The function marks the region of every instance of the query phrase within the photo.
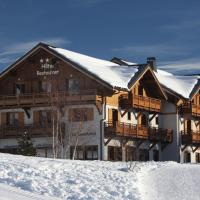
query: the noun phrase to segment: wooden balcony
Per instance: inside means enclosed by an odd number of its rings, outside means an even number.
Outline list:
[[[190,102],[188,103],[183,103],[185,104],[181,105],[180,110],[182,115],[188,114],[193,116],[194,117],[200,117],[200,107],[199,105],[193,104]]]
[[[190,130],[192,131],[181,131],[182,143],[184,145],[188,145],[199,146],[200,148],[200,131],[194,131]]]
[[[170,129],[163,129],[152,127],[148,127],[140,125],[135,125],[126,123],[114,122],[116,123],[111,122],[107,122],[106,124],[105,122],[105,137],[113,137],[117,136],[122,137],[127,137],[133,139],[141,139],[166,143],[171,143],[173,140],[173,131]]]
[[[129,97],[128,94],[124,94],[126,95],[121,95],[119,98],[119,106],[123,109],[127,109],[134,108],[144,110],[151,112],[160,112],[161,108],[161,100],[153,98],[141,96],[139,95],[134,95],[133,97]]]
[[[0,127],[0,137],[1,139],[18,138],[22,136],[25,132],[31,137],[48,137],[52,136],[52,127],[45,127],[30,125],[21,127],[11,126],[7,126],[5,125]]]
[[[97,95],[95,90],[84,90],[74,94],[72,94],[68,92],[61,92],[41,93],[22,94],[18,95],[6,95],[0,96],[0,109],[16,107],[24,107],[45,106],[49,106],[59,104],[76,104],[95,103],[98,101],[101,101],[101,97]]]

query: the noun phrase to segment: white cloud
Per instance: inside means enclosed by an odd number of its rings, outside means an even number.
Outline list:
[[[94,5],[107,1],[111,1],[109,0],[70,0],[68,1],[69,5],[69,6],[74,7],[78,7],[82,6],[87,7],[91,7],[96,6]]]
[[[200,59],[198,58],[194,58],[192,59],[188,59],[176,61],[172,61],[160,62],[159,64],[159,68],[162,69],[169,71],[176,74],[200,74]]]
[[[15,44],[8,45],[2,48],[0,52],[0,63],[4,64],[7,63],[13,62],[16,58],[17,55],[21,54],[26,52],[32,48],[37,44],[40,42],[46,43],[50,45],[58,46],[67,45],[71,43],[71,41],[61,38],[45,38],[41,40],[35,40],[23,42],[13,43]]]
[[[176,46],[168,44],[154,44],[152,45],[136,45],[126,46],[119,48],[115,48],[111,50],[114,52],[118,52],[124,54],[122,55],[131,56],[137,55],[148,56],[157,56],[155,55],[162,56],[169,56],[173,54],[173,56],[182,55],[187,55],[187,53],[188,49],[187,49],[182,46]]]
[[[179,31],[177,30],[181,31],[189,29],[188,30],[199,28],[200,28],[200,20],[196,19],[192,19],[192,20],[181,21],[181,22],[174,24],[170,24],[161,26],[161,29],[173,31]]]

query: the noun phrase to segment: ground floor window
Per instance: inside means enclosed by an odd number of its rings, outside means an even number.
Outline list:
[[[184,162],[186,163],[190,163],[191,161],[191,154],[189,152],[185,151],[184,154]]]
[[[153,160],[155,161],[159,161],[159,150],[154,149],[153,152]]]
[[[136,159],[136,148],[134,147],[129,146],[127,147],[126,148],[126,161],[136,161],[137,157]]]
[[[196,163],[200,163],[200,153],[196,153]]]
[[[18,149],[16,148],[10,148],[6,149],[0,149],[0,152],[3,153],[16,154],[18,154]]]
[[[139,161],[149,161],[149,151],[146,149],[139,149]]]
[[[89,145],[85,146],[77,146],[76,148],[73,146],[71,146],[70,151],[70,157],[72,160],[74,155],[74,159],[79,160],[97,160],[98,158],[98,146],[96,145]]]
[[[108,146],[108,160],[113,161],[122,161],[122,151],[121,147]]]

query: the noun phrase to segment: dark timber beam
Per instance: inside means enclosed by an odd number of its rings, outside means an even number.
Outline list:
[[[182,149],[181,147],[181,151],[184,151],[188,145],[185,145]]]
[[[139,148],[143,142],[143,140],[141,140],[137,143],[136,147]]]
[[[197,152],[195,151],[198,150],[199,147],[195,147],[194,149],[191,147],[193,153]]]
[[[29,120],[31,116],[30,113],[30,109],[28,108],[23,108],[24,112],[25,110],[26,115],[28,118]]]
[[[151,144],[150,145],[148,151],[149,151],[158,143],[155,142]]]
[[[149,122],[151,122],[157,114],[158,113],[154,113],[153,115],[149,120]]]
[[[105,146],[109,144],[109,143],[113,138],[114,137],[110,137],[110,139],[109,137],[105,143],[104,141],[104,144]]]

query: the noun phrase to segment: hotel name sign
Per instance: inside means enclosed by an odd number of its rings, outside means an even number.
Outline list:
[[[40,70],[37,70],[36,72],[37,76],[46,76],[53,75],[57,75],[59,74],[59,70],[57,69],[55,69],[55,65],[53,64],[52,63],[49,58],[43,59],[42,57],[40,60]]]

